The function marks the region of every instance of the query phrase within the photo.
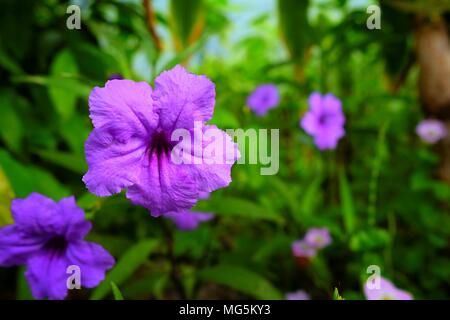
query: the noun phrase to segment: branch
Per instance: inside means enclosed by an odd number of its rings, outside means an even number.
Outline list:
[[[163,47],[162,48],[162,43],[156,31],[156,21],[154,12],[150,0],[143,0],[143,2],[146,18],[147,27],[154,43],[158,51],[162,51]]]

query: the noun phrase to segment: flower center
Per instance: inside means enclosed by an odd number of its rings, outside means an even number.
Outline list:
[[[433,129],[428,129],[428,133],[427,131],[428,136],[432,137],[436,137],[437,136],[437,132]]]
[[[171,143],[168,140],[164,131],[162,130],[157,130],[152,136],[151,140],[150,151],[150,155],[154,153],[158,156],[162,155],[163,154],[168,154],[172,147]]]
[[[317,244],[323,244],[325,242],[323,237],[319,236],[316,236],[315,241]]]
[[[44,248],[52,252],[59,253],[61,253],[65,251],[68,245],[68,242],[65,237],[61,236],[57,236],[50,238],[46,243],[44,247]]]
[[[319,124],[322,125],[327,125],[329,121],[332,118],[327,114],[322,114],[321,116],[320,114],[319,120]]]
[[[263,95],[261,99],[261,103],[267,104],[270,100],[270,96],[268,94],[264,94],[266,95]]]

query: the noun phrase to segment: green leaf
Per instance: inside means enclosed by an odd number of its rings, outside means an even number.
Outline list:
[[[96,38],[102,52],[110,56],[114,60],[116,71],[123,75],[124,79],[129,79],[133,77],[130,65],[130,61],[127,52],[126,46],[123,45],[123,40],[120,35],[117,31],[117,27],[112,25],[108,23],[102,23],[91,19],[85,22],[90,31],[94,34]]]
[[[288,250],[290,250],[292,239],[283,234],[279,234],[274,236],[273,236],[269,242],[263,246],[261,246],[256,250],[252,256],[252,260],[258,263],[268,262],[270,260],[275,256],[281,252]]]
[[[13,74],[21,74],[24,72],[23,71],[20,65],[9,56],[5,51],[0,48],[0,66],[7,70]]]
[[[345,300],[339,293],[338,289],[337,288],[336,286],[333,293],[333,300]]]
[[[311,260],[310,269],[315,271],[310,274],[312,280],[317,287],[322,289],[329,290],[329,285],[332,281],[333,277],[331,272],[330,267],[324,257],[318,255]]]
[[[389,232],[383,229],[371,229],[364,231],[360,231],[351,237],[350,242],[350,249],[358,252],[362,252],[379,248],[385,247],[389,243],[391,238]]]
[[[223,198],[212,199],[209,204],[214,208],[214,212],[218,215],[229,216],[238,216],[251,219],[265,220],[274,222],[279,223],[284,223],[284,218],[280,215],[268,209],[267,207],[261,206],[248,200],[235,197],[221,197]]]
[[[208,228],[199,227],[191,232],[178,231],[178,230],[174,232],[173,239],[174,246],[173,250],[175,256],[178,256],[186,254],[195,259],[201,259],[205,252],[211,244],[211,230]]]
[[[111,255],[116,256],[120,256],[124,254],[135,242],[123,236],[111,234],[112,235],[106,234],[93,233],[87,235],[86,239],[89,241],[98,243],[102,245]],[[88,218],[89,212],[86,212],[86,218]]]
[[[206,41],[208,37],[204,36],[200,39],[200,40],[192,44],[186,48],[179,52],[168,62],[161,68],[159,72],[163,72],[164,71],[172,68],[176,65],[182,63],[182,62],[187,60],[190,56],[200,49]]]
[[[70,153],[50,150],[33,150],[33,153],[37,154],[43,159],[54,164],[66,169],[70,170],[76,173],[83,174],[87,172],[87,165],[84,157]]]
[[[9,224],[13,223],[12,214],[11,216],[10,206],[11,202],[14,197],[14,193],[7,178],[4,173],[0,165],[0,227]]]
[[[300,1],[296,0],[278,0],[279,23],[282,36],[283,39],[292,59],[297,62],[301,62],[303,59],[307,48],[311,41],[312,32],[312,28],[308,25],[307,12],[309,4],[309,0],[304,0]]]
[[[172,33],[174,38],[177,51],[181,51],[197,40],[200,35],[203,28],[204,21],[203,0],[171,0],[169,5],[170,23]]]
[[[49,173],[41,168],[32,166],[25,166],[18,162],[5,151],[0,149],[0,167],[2,168],[8,179],[16,196],[22,198],[27,196],[32,192],[38,192],[50,197],[55,200],[57,200],[69,194],[68,190],[62,185]]]
[[[59,128],[59,133],[63,138],[70,148],[73,153],[80,155],[84,160],[84,144],[87,139],[92,128],[89,118],[83,115],[76,113],[69,119],[63,123],[60,123]]]
[[[296,216],[297,211],[298,213],[299,203],[298,198],[292,186],[288,184],[281,179],[276,176],[272,177],[272,185],[274,189],[278,191],[279,196],[284,199],[288,206],[292,215]]]
[[[229,287],[252,297],[258,299],[268,300],[273,299],[283,299],[281,292],[277,289],[267,280],[258,274],[244,268],[238,266],[226,265],[220,265],[212,267],[199,271],[199,277],[204,280],[209,281]]]
[[[102,198],[95,195],[89,192],[87,192],[80,196],[78,197],[77,202],[78,206],[79,206],[85,210],[92,210],[96,208],[100,208],[102,203]]]
[[[344,168],[340,168],[339,173],[339,186],[341,206],[345,228],[348,234],[352,234],[354,230],[355,226],[355,211],[354,209],[352,193],[347,180]]]
[[[56,77],[52,76],[34,75],[28,75],[26,76],[17,76],[11,77],[11,81],[18,83],[26,83],[40,85],[50,87],[58,88],[66,92],[70,91],[78,96],[83,98],[87,98],[90,93],[92,88],[88,85],[83,83],[76,79],[60,76]]]
[[[208,122],[211,124],[215,124],[223,128],[239,128],[239,121],[235,115],[231,112],[225,108],[220,106],[216,106],[214,113],[214,117]]]
[[[32,180],[28,174],[28,170],[23,166],[12,158],[9,153],[5,151],[0,149],[0,166],[8,179],[14,192],[17,197],[25,197],[34,190],[34,185]]]
[[[18,268],[16,283],[16,299],[19,300],[32,300],[33,298],[30,288],[27,281],[25,277],[25,273],[26,267],[22,266]]]
[[[79,69],[79,73],[91,79],[102,79],[111,72],[115,72],[117,68],[117,64],[115,60],[108,52],[101,49],[97,46],[95,42],[92,43],[88,42],[81,42],[76,45],[71,47],[72,53],[76,56],[77,64]]]
[[[124,300],[123,296],[119,289],[115,283],[111,281],[110,283],[113,294],[115,300]]]
[[[304,219],[308,219],[312,215],[313,215],[317,205],[319,201],[320,189],[321,184],[323,179],[319,174],[308,186],[301,200],[299,209],[294,212],[294,216],[298,222],[303,223]]]
[[[126,296],[141,296],[143,295],[148,296],[149,294],[153,295],[158,299],[163,299],[164,289],[169,285],[170,281],[168,273],[155,271],[151,274],[127,285],[123,287],[123,291]]]
[[[103,282],[96,288],[92,294],[91,299],[96,300],[102,299],[110,292],[111,288],[110,283],[113,282],[118,285],[121,285],[125,281],[147,260],[148,256],[158,245],[158,241],[154,239],[147,239],[139,242],[128,249],[121,257],[112,271],[108,274]]]
[[[28,167],[28,171],[29,175],[33,182],[34,190],[50,197],[55,200],[59,200],[64,197],[71,195],[67,188],[58,181],[53,175],[46,171],[38,167]]]
[[[64,120],[70,118],[74,112],[78,95],[74,91],[58,86],[50,85],[48,89],[50,97],[58,113]],[[51,77],[72,77],[78,75],[78,68],[74,56],[68,49],[64,49],[56,55],[51,66]],[[72,83],[78,81],[71,78],[61,79],[61,81]]]
[[[17,107],[20,102],[20,98],[13,91],[5,90],[0,90],[0,135],[3,140],[8,147],[10,149],[16,152],[19,152],[21,148],[23,132],[23,128],[21,120],[19,115],[17,111]]]

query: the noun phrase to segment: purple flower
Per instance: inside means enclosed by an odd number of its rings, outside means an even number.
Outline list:
[[[276,86],[272,84],[264,84],[257,87],[247,99],[247,104],[250,108],[250,109],[254,111],[256,115],[260,116],[264,116],[268,111],[268,110],[273,108],[277,106],[279,102],[279,94]]]
[[[423,120],[418,124],[416,128],[416,132],[425,143],[434,144],[447,135],[447,130],[443,122],[437,120],[429,119],[427,120]]]
[[[310,228],[307,232],[304,238],[305,242],[312,247],[316,249],[321,249],[329,245],[332,241],[329,231],[327,228]]]
[[[33,296],[37,299],[64,299],[67,294],[67,281],[70,275],[66,272],[68,267],[74,265],[80,269],[81,286],[91,288],[97,286],[104,278],[106,270],[110,269],[114,264],[114,259],[104,248],[97,244],[83,240],[91,228],[91,223],[85,219],[83,210],[76,205],[74,197],[64,198],[57,202],[37,193],[32,193],[27,198],[13,200],[11,208],[15,224],[0,228],[0,265],[7,267],[15,265],[26,265],[27,269],[25,273],[26,278],[31,288]]]
[[[311,299],[308,293],[303,290],[297,290],[299,291],[291,292],[286,294],[286,299],[289,300],[311,300]]]
[[[202,123],[211,119],[214,110],[215,98],[215,86],[206,76],[199,76],[189,73],[180,65],[170,70],[163,72],[155,79],[155,91],[145,82],[136,82],[129,80],[116,80],[108,81],[104,88],[95,87],[89,98],[90,114],[94,127],[85,145],[86,156],[89,169],[83,179],[89,191],[99,196],[109,196],[119,192],[123,189],[127,189],[126,197],[136,204],[148,208],[154,217],[169,212],[183,211],[192,208],[198,199],[207,193],[226,186],[231,182],[231,168],[234,162],[239,156],[237,146],[226,133],[213,126],[205,125],[200,129],[213,131],[226,141],[224,155],[226,159],[220,163],[207,164],[207,154],[203,152],[213,141],[208,143],[204,141],[192,151],[192,157],[196,157],[201,163],[173,163],[172,152],[176,145],[172,140],[172,133],[179,128],[193,133],[194,138],[198,136],[195,132],[194,122]]]
[[[303,240],[297,240],[292,243],[292,251],[294,256],[297,257],[301,257],[310,258],[315,256],[317,252],[315,248],[310,245],[310,244]]]
[[[379,280],[378,287],[376,281],[371,282],[367,281],[364,287],[364,293],[367,300],[413,300],[413,296],[406,291],[397,288],[393,283],[386,279],[380,276]]]
[[[344,136],[345,132],[344,127],[345,121],[345,117],[342,111],[341,101],[332,94],[321,95],[320,93],[314,92],[309,96],[309,110],[301,120],[300,125],[308,134],[314,137],[314,141],[316,145],[320,150],[335,149],[340,138]]]
[[[185,211],[179,212],[172,212],[164,214],[163,217],[170,219],[176,226],[180,230],[185,231],[189,231],[193,230],[197,228],[201,222],[209,221],[215,216],[210,213],[201,212]]]

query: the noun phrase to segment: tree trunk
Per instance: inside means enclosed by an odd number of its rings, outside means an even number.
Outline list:
[[[420,67],[419,84],[419,89],[420,97],[425,113],[429,117],[436,118],[445,122],[450,133],[450,41],[445,22],[441,17],[434,21],[421,22],[415,34],[417,60]],[[448,136],[440,142],[438,148],[441,158],[441,164],[439,170],[439,174],[440,178],[450,183],[450,137]]]

